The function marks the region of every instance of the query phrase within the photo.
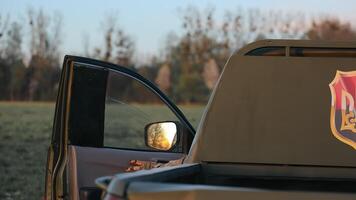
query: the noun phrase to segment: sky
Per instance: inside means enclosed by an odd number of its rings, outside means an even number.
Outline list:
[[[217,19],[222,18],[224,12],[227,10],[233,11],[239,8],[247,9],[252,8],[279,10],[286,12],[302,12],[308,15],[316,15],[320,14],[336,16],[344,20],[350,21],[353,26],[356,27],[356,0],[297,0],[293,1],[287,0],[221,0],[217,1],[207,0],[130,0],[106,0],[102,1],[86,0],[63,0],[59,1],[49,0],[0,0],[0,15],[9,15],[11,19],[20,20],[25,19],[28,8],[42,8],[47,14],[58,13],[62,16],[63,24],[62,32],[63,40],[61,48],[62,54],[76,54],[83,53],[84,43],[86,37],[89,41],[90,48],[103,45],[103,36],[102,23],[105,18],[110,15],[116,16],[118,25],[124,29],[135,41],[138,56],[148,57],[159,52],[168,33],[172,31],[179,33],[181,29],[181,24],[178,10],[191,6],[203,9],[214,6]]]

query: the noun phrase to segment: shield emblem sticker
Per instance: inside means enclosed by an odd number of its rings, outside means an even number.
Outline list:
[[[356,150],[356,112],[355,108],[356,106],[355,102],[356,94],[356,71],[347,72],[337,71],[334,79],[329,85],[331,92],[332,101],[331,102],[331,110],[330,123],[332,132],[335,137],[339,140],[351,146]]]

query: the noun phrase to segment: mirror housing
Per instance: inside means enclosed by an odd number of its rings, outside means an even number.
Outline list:
[[[162,122],[156,122],[148,124],[145,127],[145,142],[146,146],[147,146],[154,149],[164,151],[168,151],[172,149],[178,144],[178,140],[180,137],[180,127],[178,122],[172,121],[164,121]]]

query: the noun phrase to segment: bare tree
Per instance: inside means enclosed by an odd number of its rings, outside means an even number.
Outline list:
[[[119,29],[117,32],[115,43],[116,51],[116,57],[115,59],[117,64],[124,66],[130,66],[133,64],[132,61],[132,57],[134,53],[134,43],[130,36],[126,35],[123,30]]]
[[[29,24],[31,32],[30,49],[31,55],[36,55],[45,58],[57,59],[59,52],[58,52],[61,42],[61,34],[62,18],[57,12],[53,17],[51,21],[51,17],[45,14],[42,9],[37,10],[29,9],[28,14]]]
[[[223,66],[232,53],[246,44],[253,41],[266,38],[302,38],[307,28],[304,15],[299,13],[285,13],[278,11],[262,11],[258,9],[249,9],[247,10],[239,8],[235,10],[226,11],[224,18],[218,21],[215,16],[213,8],[208,8],[204,10],[200,10],[194,7],[188,7],[180,10],[183,34],[175,37],[178,42],[167,42],[166,49],[169,52],[165,54],[167,57],[165,62],[170,63],[172,74],[172,85],[178,85],[178,89],[172,88],[173,96],[181,96],[180,100],[186,98],[194,99],[191,93],[185,93],[186,90],[195,91],[195,94],[203,99],[207,96],[209,91],[213,86]]]
[[[58,13],[53,15],[53,18],[46,14],[40,9],[38,10],[28,9],[28,17],[31,36],[30,43],[30,51],[31,55],[29,64],[25,78],[25,83],[27,94],[29,100],[47,100],[55,98],[56,90],[56,85],[58,81],[59,73],[59,49],[61,41],[61,17]]]
[[[105,21],[104,29],[105,39],[105,47],[104,60],[109,62],[112,56],[113,46],[113,36],[116,26],[116,18],[113,16],[108,16]]]
[[[9,75],[8,75],[10,79],[8,85],[8,96],[9,100],[17,100],[21,99],[22,86],[22,82],[24,78],[25,72],[25,67],[23,63],[23,54],[21,44],[22,46],[22,28],[17,22],[13,22],[10,27],[10,28],[7,32],[5,55],[6,58],[5,61],[7,63],[9,70]]]
[[[99,59],[102,59],[106,61],[113,62],[120,65],[127,66],[132,65],[132,58],[134,51],[134,43],[130,36],[125,33],[124,30],[117,25],[117,18],[111,15],[107,16],[102,24],[104,31],[104,46],[103,50],[99,47],[94,48],[93,56]],[[104,53],[104,55],[101,54]]]
[[[22,47],[21,48],[22,42],[22,29],[20,25],[16,22],[13,22],[11,25],[10,29],[7,31],[7,35],[5,49],[4,54],[5,52],[5,57],[7,58],[8,62],[10,62],[12,63],[23,58]]]
[[[3,54],[5,50],[5,38],[6,34],[5,34],[7,30],[9,22],[9,15],[8,15],[5,17],[1,15],[0,16],[0,58],[4,56]]]
[[[314,40],[356,40],[356,31],[352,29],[351,24],[348,22],[341,22],[339,19],[335,18],[323,18],[325,19],[318,20],[314,20],[310,29],[306,34],[307,38]]]

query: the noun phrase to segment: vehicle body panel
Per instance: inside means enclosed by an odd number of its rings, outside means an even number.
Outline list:
[[[317,199],[330,200],[351,200],[355,198],[355,194],[323,192],[312,192],[267,190],[251,188],[228,187],[214,186],[181,184],[161,183],[139,182],[132,183],[128,189],[128,198],[131,200],[138,200],[142,199],[149,200],[165,199],[176,200],[195,200],[238,199],[249,199],[280,200],[313,200]],[[154,189],[147,189],[152,188]]]
[[[95,188],[95,182],[96,178],[109,175],[126,172],[127,169],[131,160],[134,159],[154,162],[158,160],[173,160],[181,158],[184,154],[175,153],[159,152],[154,153],[147,151],[142,151],[126,150],[103,148],[99,148],[75,146],[69,145],[68,148],[68,175],[69,179],[68,182],[70,190],[70,195],[71,199],[80,199],[80,188]]]
[[[331,98],[329,84],[334,78],[337,70],[352,71],[356,69],[356,59],[348,58],[311,58],[289,57],[233,56],[226,65],[211,102],[207,108],[207,112],[197,132],[196,140],[193,145],[194,153],[190,154],[193,162],[226,162],[297,165],[311,165],[356,167],[356,153],[355,149],[341,142],[333,136],[330,126]]]
[[[356,195],[356,158],[356,149],[335,138],[330,127],[331,97],[329,85],[333,80],[337,71],[356,71],[356,42],[345,43],[339,42],[314,41],[264,40],[251,44],[237,52],[229,59],[211,96],[207,107],[200,123],[190,151],[182,166],[171,167],[115,176],[107,188],[107,192],[123,199],[244,199],[354,199]],[[162,178],[165,173],[174,174],[178,172],[172,177]]]
[[[248,197],[260,199],[265,196],[270,198],[291,199],[303,198],[304,199],[314,199],[316,196],[340,199],[351,199],[355,197],[356,193],[354,186],[356,183],[355,177],[352,177],[354,170],[350,169],[340,169],[336,170],[319,167],[311,170],[318,172],[317,178],[306,167],[297,167],[258,165],[253,166],[249,165],[238,165],[234,164],[226,165],[206,163],[207,164],[184,164],[172,167],[157,168],[149,170],[144,170],[131,173],[117,174],[112,180],[106,189],[114,196],[125,199],[168,199],[203,199],[201,198],[213,199],[219,197],[225,199],[236,199],[236,197]],[[338,180],[329,178],[330,172],[337,174],[344,174],[344,176]]]

